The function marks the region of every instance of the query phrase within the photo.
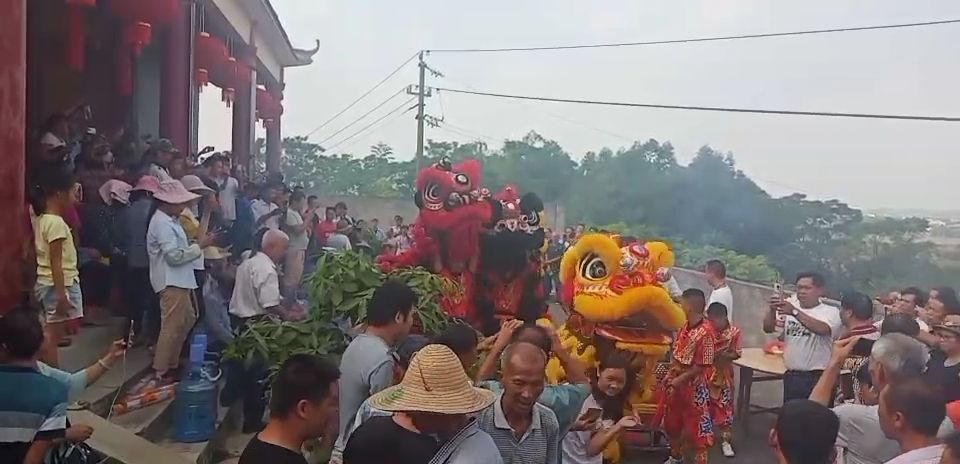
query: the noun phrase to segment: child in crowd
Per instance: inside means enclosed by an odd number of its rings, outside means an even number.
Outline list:
[[[711,400],[711,414],[715,427],[720,433],[722,451],[725,457],[734,457],[735,453],[732,446],[732,427],[734,412],[734,378],[733,361],[739,358],[742,354],[741,331],[730,323],[728,317],[728,311],[725,305],[715,301],[707,308],[707,316],[714,329],[716,336],[714,366],[710,380]]]
[[[36,214],[33,228],[37,262],[37,276],[35,293],[45,312],[45,337],[47,345],[44,361],[53,366],[58,364],[57,348],[67,329],[67,325],[72,321],[83,317],[83,302],[79,279],[77,249],[74,240],[74,235],[62,216],[64,212],[72,207],[75,201],[74,189],[75,183],[71,175],[60,169],[51,169],[43,174],[36,185],[32,186],[32,205]]]
[[[692,452],[695,457],[693,464],[707,464],[708,452],[714,441],[713,421],[711,417],[709,381],[715,358],[715,335],[713,326],[705,320],[704,313],[706,302],[704,293],[698,289],[688,289],[682,293],[681,303],[688,321],[679,331],[674,342],[671,362],[664,380],[658,413],[662,415],[664,430],[668,437],[670,446],[670,457],[665,464],[681,464],[684,452]]]

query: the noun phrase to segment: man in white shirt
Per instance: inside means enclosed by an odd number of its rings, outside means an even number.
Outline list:
[[[894,440],[899,444],[901,453],[894,459],[887,461],[888,464],[939,464],[943,450],[943,446],[936,435],[945,416],[945,405],[936,386],[918,377],[891,384],[884,388],[880,393],[879,422],[884,434],[888,438]]]
[[[909,287],[902,290],[891,308],[891,313],[895,313],[906,314],[914,318],[918,324],[922,333],[930,333],[930,326],[919,317],[921,309],[926,305],[926,294],[918,288],[914,287]],[[883,321],[879,320],[874,325],[879,328]]]
[[[279,230],[280,226],[279,220],[280,214],[280,210],[277,203],[280,193],[279,189],[275,186],[271,185],[265,185],[261,190],[259,198],[251,202],[251,208],[255,222],[255,230],[260,230],[264,228],[268,228],[274,230]]]
[[[230,303],[229,312],[232,316],[244,320],[234,326],[246,323],[247,319],[277,312],[281,301],[279,280],[277,270],[277,264],[282,261],[286,253],[289,242],[288,234],[278,230],[269,230],[263,236],[260,250],[248,258],[237,268],[235,285]]]
[[[229,308],[231,324],[238,334],[246,325],[272,314],[280,313],[281,296],[277,265],[284,258],[288,245],[289,239],[286,233],[278,230],[269,230],[264,233],[259,249],[237,268],[234,288]],[[263,393],[265,382],[259,382],[266,377],[267,370],[263,360],[257,360],[249,365],[244,365],[243,372],[234,379],[243,395],[243,433],[253,433],[259,431],[263,425],[261,420],[264,410]]]
[[[775,332],[777,315],[784,315],[784,362],[786,369],[783,380],[783,402],[810,397],[811,392],[830,361],[834,340],[840,336],[843,326],[839,313],[839,309],[821,302],[825,287],[825,278],[817,272],[799,273],[795,281],[797,289],[796,296],[786,299],[780,294],[773,295],[770,300],[770,309],[763,322],[764,333]]]
[[[732,292],[726,281],[726,269],[724,263],[718,260],[714,259],[707,261],[705,268],[705,273],[707,281],[712,289],[707,306],[715,302],[721,303],[726,307],[729,319],[733,322],[734,313]]]
[[[217,154],[213,154],[201,162],[203,167],[207,171],[209,176],[217,185],[219,189],[218,194],[222,217],[226,222],[231,223],[236,220],[236,200],[239,193],[239,184],[236,178],[230,176],[226,168],[226,159],[223,155]]]

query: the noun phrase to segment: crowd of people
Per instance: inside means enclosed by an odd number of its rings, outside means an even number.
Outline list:
[[[281,176],[270,176],[259,183],[251,182],[229,154],[206,149],[197,154],[183,153],[167,139],[151,140],[141,154],[121,133],[108,137],[82,126],[83,119],[75,112],[51,117],[34,140],[27,157],[27,216],[23,219],[34,239],[22,244],[24,302],[12,312],[37,317],[42,327],[42,345],[36,352],[40,372],[47,374],[60,365],[58,348],[69,345],[83,322],[99,321],[111,307],[128,319],[131,335],[118,345],[121,352],[133,345],[145,345],[153,355],[152,370],[126,393],[133,395],[172,384],[178,380],[185,341],[196,330],[207,332],[209,356],[214,359],[248,321],[273,314],[291,320],[303,317],[301,298],[305,263],[326,250],[360,249],[372,254],[386,244],[384,253],[406,249],[412,235],[398,215],[389,231],[380,230],[377,219],[367,222],[351,218],[343,201],[325,208],[314,195],[307,198],[303,189],[285,185]],[[0,435],[0,443],[22,443],[29,426],[13,436]],[[97,365],[107,370],[116,356],[108,355]]]
[[[417,296],[403,284],[389,282],[377,289],[370,304],[367,330],[353,340],[341,360],[338,405],[325,411],[329,418],[340,417],[332,462],[351,464],[391,462],[398,456],[411,463],[601,463],[610,445],[645,420],[630,413],[629,396],[638,372],[615,352],[590,370],[564,349],[552,326],[507,320],[497,335],[481,341],[472,328],[456,324],[432,340],[410,333]],[[768,441],[780,464],[887,463],[953,463],[960,454],[960,435],[954,431],[956,389],[960,387],[960,309],[953,289],[935,288],[932,299],[916,288],[904,289],[890,306],[857,292],[845,292],[838,307],[825,304],[825,282],[817,273],[802,273],[796,278],[797,295],[775,294],[771,299],[765,328],[781,334],[785,366],[783,404]],[[723,455],[733,458],[733,363],[741,353],[741,331],[730,321],[736,304],[727,284],[723,262],[711,261],[704,266],[712,292],[689,288],[679,298],[688,320],[676,335],[667,371],[659,385],[660,407],[655,422],[670,440],[669,463],[708,462],[708,449],[718,444]],[[545,366],[555,357],[569,375],[565,383],[550,386],[545,380]],[[277,444],[264,431],[253,441],[241,463],[252,463],[254,454],[263,459],[264,442]],[[292,462],[301,462],[295,445],[277,448],[271,460],[286,452]],[[922,321],[931,331],[919,329]],[[326,434],[334,433],[329,421]]]

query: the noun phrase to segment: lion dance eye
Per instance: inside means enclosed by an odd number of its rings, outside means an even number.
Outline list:
[[[424,192],[424,199],[429,203],[436,203],[440,202],[439,193],[439,188],[437,184],[430,183],[426,188]]]
[[[608,274],[608,271],[606,265],[600,257],[596,256],[589,256],[584,261],[581,267],[581,276],[590,280],[600,280],[606,278]]]
[[[464,174],[458,174],[454,176],[454,180],[457,184],[467,186],[465,185],[469,185],[469,178]]]

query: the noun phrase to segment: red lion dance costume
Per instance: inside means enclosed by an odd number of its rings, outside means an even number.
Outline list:
[[[464,292],[445,301],[444,306],[451,316],[464,319],[487,335],[496,333],[501,319],[516,318],[532,321],[544,315],[547,307],[542,289],[540,270],[540,249],[544,242],[544,232],[541,225],[543,203],[536,194],[529,193],[520,198],[514,186],[508,186],[495,196],[482,186],[482,166],[477,160],[467,160],[454,165],[444,158],[423,170],[417,175],[415,201],[420,211],[414,227],[414,244],[410,250],[400,255],[382,258],[377,262],[385,272],[400,267],[422,266],[459,283]]]

